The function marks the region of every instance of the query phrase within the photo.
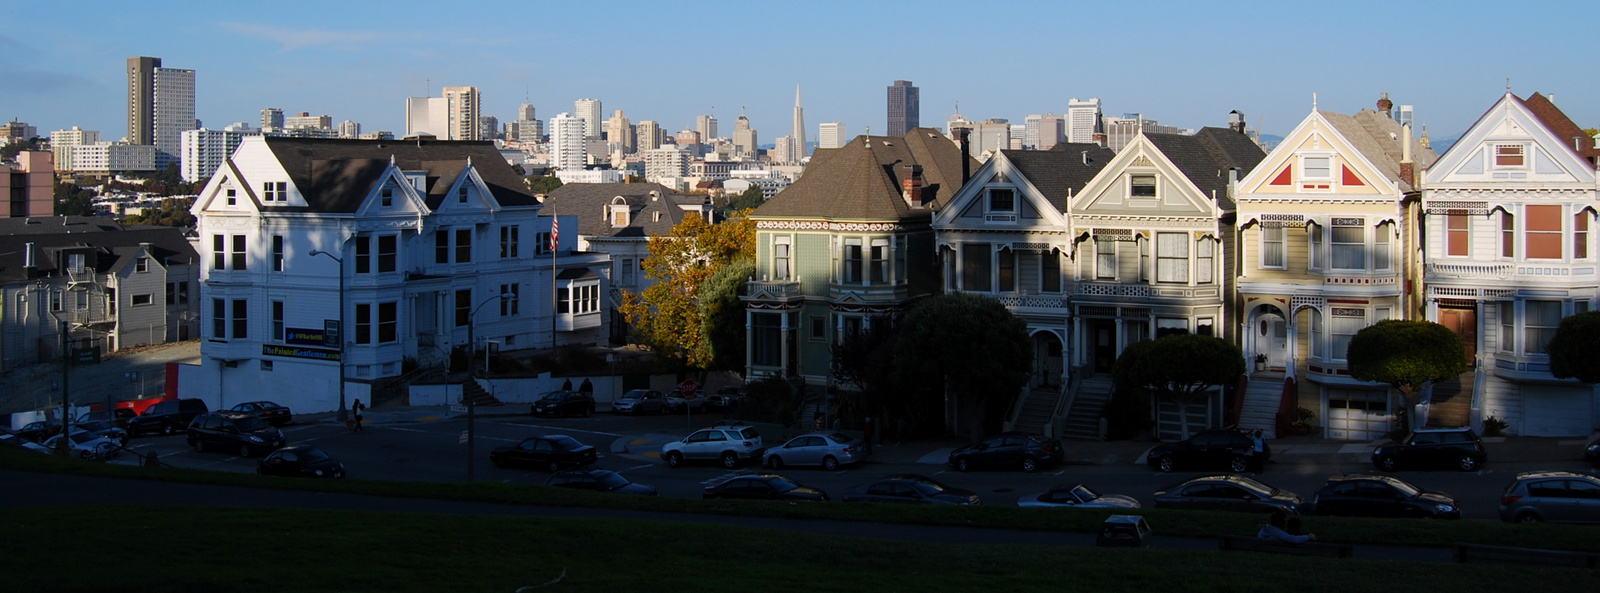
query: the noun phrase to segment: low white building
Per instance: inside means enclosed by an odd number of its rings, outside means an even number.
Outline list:
[[[509,350],[597,343],[607,335],[604,298],[608,255],[576,252],[577,217],[561,216],[555,255],[551,251],[553,221],[490,142],[382,141],[248,137],[203,188],[194,205],[202,266],[202,364],[181,369],[179,394],[204,399],[214,408],[265,398],[304,412],[330,411],[340,407],[340,370],[344,370],[346,399],[367,399],[374,383],[401,375],[404,360],[428,367],[446,363],[452,350],[467,347],[469,333],[480,346],[490,340]]]

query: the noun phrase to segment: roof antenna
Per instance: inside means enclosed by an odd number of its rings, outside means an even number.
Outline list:
[[[870,126],[864,127],[864,137],[865,147],[870,149],[871,145],[870,134]]]
[[[1511,84],[1511,78],[1507,76],[1506,81],[1506,89],[1508,93],[1510,93],[1512,89]]]
[[[1317,111],[1317,93],[1313,91],[1313,111]]]

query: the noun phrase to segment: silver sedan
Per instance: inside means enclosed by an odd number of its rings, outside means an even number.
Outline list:
[[[1087,508],[1139,508],[1140,504],[1133,497],[1117,494],[1102,495],[1081,484],[1062,484],[1042,493],[1024,496],[1018,500],[1018,505],[1024,507]]]
[[[768,450],[764,461],[769,468],[778,469],[788,465],[815,465],[831,471],[846,465],[864,460],[867,456],[859,441],[846,434],[834,432],[817,432],[797,436],[780,446]]]

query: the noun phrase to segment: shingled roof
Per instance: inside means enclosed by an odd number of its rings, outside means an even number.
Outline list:
[[[1048,150],[1001,150],[1003,157],[1008,161],[1061,212],[1067,211],[1069,195],[1077,192],[1090,182],[1114,157],[1115,153],[1108,148],[1092,143],[1059,143]]]
[[[1519,99],[1545,126],[1549,131],[1569,149],[1592,164],[1596,163],[1600,156],[1600,146],[1596,146],[1596,140],[1587,134],[1550,100],[1536,91],[1526,99]]]
[[[149,242],[151,255],[156,261],[189,264],[197,263],[198,254],[185,237],[182,229],[174,227],[146,226],[123,227],[103,224],[94,217],[44,218],[42,224],[10,224],[22,219],[6,219],[0,226],[0,283],[23,281],[33,278],[65,275],[65,263],[57,260],[58,251],[65,248],[92,248],[96,254],[92,260],[97,273],[109,272],[127,264],[131,255],[138,252],[141,244]],[[33,244],[35,253],[34,270],[30,273],[24,266],[28,242]]]
[[[1229,169],[1237,168],[1239,179],[1251,172],[1266,156],[1260,146],[1243,134],[1229,128],[1205,127],[1193,135],[1149,133],[1143,135],[1204,194],[1215,198],[1222,210],[1232,210],[1235,205],[1228,193]]]
[[[935,129],[915,128],[902,137],[858,136],[843,147],[814,155],[801,178],[756,209],[751,216],[759,218],[809,217],[844,220],[901,220],[928,216],[951,199],[960,187],[962,159],[959,148]],[[924,195],[933,207],[913,209],[901,196],[902,164],[921,165]]]
[[[1416,191],[1410,180],[1401,178],[1399,165],[1402,157],[1404,128],[1392,119],[1376,111],[1364,109],[1352,116],[1326,111],[1318,111],[1329,122],[1392,182],[1398,183],[1402,192]],[[1412,157],[1416,170],[1420,171],[1432,165],[1438,156],[1431,148],[1423,148],[1418,140],[1412,139],[1411,143]]]
[[[574,183],[562,185],[547,196],[542,215],[576,215],[579,221],[578,234],[592,237],[637,238],[668,235],[687,213],[682,206],[702,204],[707,197],[684,195],[656,183],[616,183],[598,184]],[[607,217],[608,207],[616,197],[622,197],[629,205],[630,213],[628,226],[613,227]],[[652,192],[658,193],[659,199],[652,199]],[[661,212],[660,220],[656,220],[655,212]]]
[[[265,211],[307,211],[331,213],[354,213],[373,188],[392,158],[399,168],[406,171],[426,171],[426,204],[431,208],[439,207],[448,191],[470,161],[499,204],[504,207],[539,205],[537,200],[491,142],[414,140],[392,141],[266,137],[264,141],[308,203],[307,207],[263,205]]]

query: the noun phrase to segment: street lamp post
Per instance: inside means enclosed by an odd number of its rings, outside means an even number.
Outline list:
[[[471,309],[469,313],[467,326],[468,330],[468,353],[466,361],[467,372],[466,381],[473,381],[473,375],[474,367],[472,359],[475,354],[475,348],[474,321],[476,313],[486,304],[515,297],[509,293],[503,293],[486,299]],[[475,400],[467,397],[464,382],[462,394],[467,403],[467,453],[468,457],[467,474],[467,482],[475,481]],[[486,358],[485,367],[488,367],[488,355],[486,351]]]
[[[340,422],[345,422],[348,418],[348,412],[346,406],[345,377],[345,368],[347,355],[345,346],[346,340],[345,331],[346,327],[345,320],[345,287],[343,263],[341,258],[331,253],[320,250],[311,250],[310,256],[324,255],[335,261],[339,265],[338,282],[339,317],[338,330],[339,372],[339,404],[337,417]]]

